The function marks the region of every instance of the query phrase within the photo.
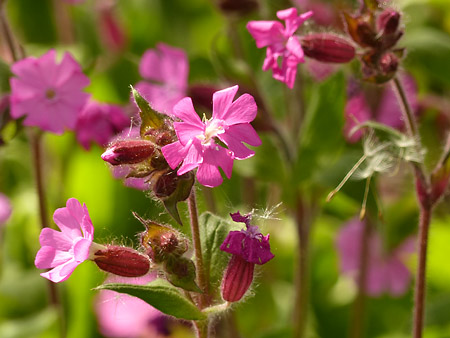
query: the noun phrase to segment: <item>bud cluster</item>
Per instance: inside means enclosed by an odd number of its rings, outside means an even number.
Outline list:
[[[161,114],[153,110],[148,103],[137,91],[133,89],[133,95],[140,110],[141,124],[138,138],[130,138],[120,139],[111,143],[101,157],[105,161],[114,166],[126,166],[129,170],[126,178],[144,178],[149,185],[155,197],[161,200],[170,214],[174,217],[177,222],[182,224],[176,208],[176,204],[187,199],[190,193],[194,180],[194,175],[190,172],[178,177],[175,169],[171,169],[161,151],[162,147],[176,141],[177,137],[173,128],[173,121],[169,116]]]
[[[194,263],[189,259],[183,256],[187,251],[189,246],[186,238],[176,230],[169,226],[160,224],[150,220],[145,220],[135,213],[132,214],[147,228],[140,236],[140,241],[146,253],[153,262],[161,267],[168,281],[177,286],[189,291],[200,291],[195,282],[196,272]]]
[[[376,0],[371,0],[374,4],[371,6],[365,4],[357,15],[352,15],[344,13],[347,31],[351,37],[364,51],[361,56],[363,77],[367,80],[372,82],[381,83],[388,81],[395,75],[398,68],[399,61],[402,57],[404,53],[404,49],[400,48],[396,48],[396,44],[403,35],[404,31],[400,24],[400,20],[401,16],[399,12],[389,8],[381,10]]]

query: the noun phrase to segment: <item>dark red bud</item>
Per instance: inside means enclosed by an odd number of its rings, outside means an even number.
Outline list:
[[[178,248],[179,242],[175,234],[173,233],[165,233],[161,235],[160,240],[160,249],[165,253],[170,253],[174,251]]]
[[[155,146],[151,141],[139,139],[134,140],[126,140],[118,141],[112,144],[101,156],[104,161],[108,162],[113,165],[128,164],[132,164],[139,163],[147,159],[153,154],[155,150]]]
[[[105,249],[97,251],[94,257],[94,261],[101,270],[125,277],[137,277],[142,276],[149,272],[150,266],[150,260],[147,256],[131,248],[113,245],[109,245]]]
[[[322,62],[343,63],[350,62],[355,56],[355,48],[350,42],[336,35],[328,33],[318,33],[309,35],[302,37],[302,47],[305,55]]]
[[[377,25],[379,30],[384,32],[384,34],[391,34],[397,31],[398,27],[399,27],[400,17],[400,13],[394,10],[390,9],[387,9],[381,13],[378,17],[377,21]]]
[[[253,280],[254,267],[254,263],[250,263],[244,260],[241,256],[237,255],[233,255],[229,263],[222,282],[222,295],[223,299],[229,302],[235,302],[240,300],[244,295],[249,288]]]
[[[179,177],[175,171],[171,170],[166,172],[156,173],[152,176],[151,181],[152,185],[152,189],[156,197],[160,198],[164,198],[172,195],[175,191],[178,185]]]

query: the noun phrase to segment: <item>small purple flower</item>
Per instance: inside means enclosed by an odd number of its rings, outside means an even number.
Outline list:
[[[0,227],[6,223],[11,215],[12,211],[11,203],[10,202],[7,196],[1,193],[0,194]]]
[[[175,48],[159,42],[156,49],[150,49],[146,51],[142,57],[139,67],[139,71],[144,80],[136,84],[136,88],[151,105],[157,111],[170,115],[175,104],[184,97],[186,96],[188,79],[189,65],[186,53],[181,49]]]
[[[285,83],[289,88],[293,88],[297,71],[297,65],[304,62],[304,53],[298,37],[294,35],[297,30],[306,20],[312,16],[313,12],[311,11],[298,15],[297,9],[293,8],[277,11],[277,17],[281,20],[285,20],[285,27],[279,21],[251,21],[246,25],[249,32],[255,40],[258,48],[267,47],[265,60],[263,66],[264,72],[272,68],[273,78]],[[281,58],[281,68],[278,59]]]
[[[373,120],[384,124],[393,128],[400,129],[404,127],[404,122],[402,118],[402,112],[400,107],[393,87],[388,84],[382,90],[378,104],[375,108],[371,107],[363,91],[354,83],[349,83],[349,97],[346,104],[345,111],[345,118],[344,135],[349,143],[353,143],[358,141],[362,136],[363,132],[359,130],[351,134],[354,127],[369,120]],[[417,90],[417,86],[412,76],[405,74],[399,78],[403,84],[408,99],[414,112],[418,111]]]
[[[138,298],[108,290],[101,290],[95,300],[95,310],[97,315],[99,327],[102,334],[108,337],[159,337],[159,328],[153,325],[152,322],[164,316],[161,312],[154,308],[144,301]],[[148,283],[155,279],[155,274],[149,274],[138,278],[126,278],[110,275],[105,281],[105,283],[125,283],[130,284],[143,285]]]
[[[42,247],[37,253],[35,260],[36,267],[40,269],[47,269],[49,268],[53,269],[40,275],[56,283],[64,281],[69,277],[77,266],[89,258],[93,239],[94,230],[86,205],[81,206],[80,202],[73,197],[66,202],[66,207],[57,209],[54,213],[53,217],[54,221],[61,231],[61,232],[48,228],[42,229],[39,240]]]
[[[56,63],[56,50],[50,50],[39,58],[29,57],[14,63],[11,68],[12,72],[17,76],[10,79],[11,89],[11,116],[16,119],[25,116],[24,125],[39,127],[44,130],[58,134],[62,134],[65,128],[74,129],[79,114],[83,108],[88,98],[88,94],[82,91],[89,83],[89,79],[83,74],[80,66],[69,53],[65,53],[60,63]]]
[[[251,218],[251,214],[243,216],[238,212],[231,215],[233,221],[245,223],[247,228],[240,231],[231,231],[220,247],[222,251],[232,254],[232,257],[229,263],[222,282],[222,295],[225,300],[231,302],[239,301],[244,295],[250,286],[253,280],[254,264],[262,265],[271,260],[274,256],[270,250],[269,239],[270,235],[264,236],[259,232],[259,228],[250,224]]]
[[[213,93],[213,111],[211,120],[201,121],[194,109],[191,98],[187,97],[183,99],[174,106],[173,114],[183,122],[174,122],[174,128],[178,137],[178,141],[162,147],[162,152],[170,167],[174,169],[182,162],[177,174],[181,175],[198,167],[197,178],[200,184],[209,187],[215,187],[221,184],[223,180],[219,170],[220,166],[227,177],[231,177],[234,159],[242,160],[254,156],[254,151],[247,148],[243,142],[253,146],[259,146],[262,142],[250,123],[256,117],[257,107],[254,98],[248,94],[244,94],[234,101],[233,100],[238,90],[238,85]],[[229,148],[224,148],[216,142],[216,138],[225,144]]]
[[[402,295],[408,290],[412,275],[404,263],[406,256],[414,252],[414,238],[409,238],[392,251],[388,253],[384,252],[382,240],[379,234],[372,230],[368,244],[368,268],[365,288],[368,295],[376,297],[386,292],[394,297]],[[337,239],[337,246],[340,257],[340,266],[341,272],[352,277],[356,280],[358,275],[362,247],[361,242],[361,235],[365,224],[356,219],[351,221],[340,230]]]
[[[101,103],[91,100],[90,100],[81,112],[76,123],[76,134],[78,142],[87,150],[89,150],[92,142],[94,142],[101,146],[105,146],[112,137],[119,132],[130,125],[130,119],[124,112],[120,106]]]

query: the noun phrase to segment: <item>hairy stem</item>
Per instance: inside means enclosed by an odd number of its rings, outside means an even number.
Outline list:
[[[199,305],[200,309],[202,309],[209,305],[208,302],[208,286],[204,270],[204,266],[201,246],[199,226],[197,205],[195,192],[195,188],[193,188],[190,195],[188,199],[188,205],[190,217],[190,221],[192,237],[193,247],[195,255],[195,260],[197,279],[199,287],[203,293],[199,298]]]
[[[395,77],[393,81],[394,81],[394,87],[400,102],[401,102],[402,111],[405,118],[405,122],[410,136],[414,137],[418,137],[418,129],[414,115],[402,85],[398,77]]]
[[[359,338],[363,337],[364,328],[365,310],[366,290],[366,286],[368,266],[369,245],[370,229],[371,231],[369,222],[365,222],[367,223],[363,225],[364,227],[359,240],[361,244],[359,267],[358,270],[359,272],[357,282],[358,287],[358,291],[353,307],[353,311],[350,332],[349,337],[354,338]]]
[[[414,310],[413,333],[413,338],[421,338],[424,324],[424,316],[426,292],[425,286],[426,282],[426,265],[427,251],[429,227],[430,225],[432,210],[431,206],[421,206],[420,215],[419,226],[418,249],[418,266],[416,274],[416,281],[414,293]]]

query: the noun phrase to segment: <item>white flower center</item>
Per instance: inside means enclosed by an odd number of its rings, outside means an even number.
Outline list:
[[[225,132],[224,122],[221,120],[216,119],[212,119],[207,121],[206,122],[206,126],[203,134],[201,134],[197,136],[201,141],[203,145],[210,145],[213,140],[213,138]]]

